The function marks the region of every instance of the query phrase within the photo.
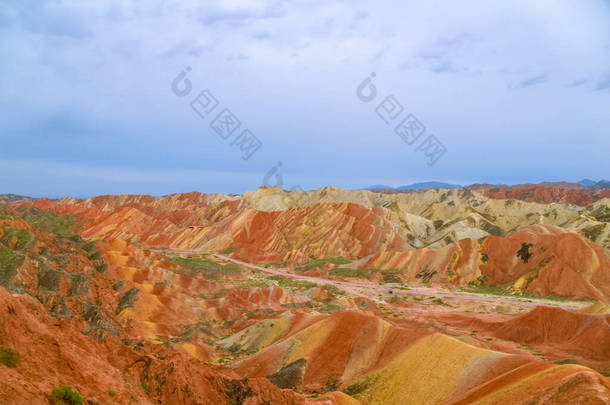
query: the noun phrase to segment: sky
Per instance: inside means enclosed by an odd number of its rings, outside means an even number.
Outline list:
[[[331,185],[351,189],[377,184],[396,186],[425,181],[508,184],[610,178],[610,1],[514,0],[500,1],[295,1],[249,0],[218,1],[2,0],[0,10],[0,192],[41,197],[85,197],[104,194],[167,194],[188,191],[238,193],[264,186],[310,189]]]

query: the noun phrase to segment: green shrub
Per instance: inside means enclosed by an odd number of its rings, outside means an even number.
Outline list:
[[[132,288],[126,292],[119,300],[118,306],[116,312],[117,316],[123,309],[130,307],[134,307],[133,306],[135,302],[136,296],[138,294],[139,290],[138,288]]]
[[[96,250],[96,251],[91,252],[88,256],[88,259],[92,261],[96,261],[101,259],[102,257],[102,256],[101,252]]]
[[[336,268],[328,271],[330,276],[340,277],[357,278],[369,278],[371,274],[371,270],[362,270],[347,268]]]
[[[336,296],[339,295],[343,295],[347,294],[345,292],[334,285],[330,284],[326,284],[328,285],[323,285],[322,288],[330,292],[334,295]]]
[[[342,257],[330,257],[332,258],[316,259],[312,260],[308,262],[301,266],[297,267],[296,271],[306,271],[314,269],[322,266],[328,264],[337,264],[339,265],[351,263],[351,261]]]
[[[31,244],[34,240],[34,234],[28,230],[19,228],[13,228],[5,226],[3,230],[4,234],[1,242],[7,246],[12,246],[16,250],[26,250]],[[14,240],[14,246],[12,244]]]
[[[79,392],[75,390],[73,390],[71,386],[67,385],[63,385],[54,389],[51,395],[52,402],[56,404],[81,405],[83,405],[83,398]]]
[[[286,278],[284,278],[280,276],[281,277],[277,280],[280,287],[304,288],[311,288],[319,286],[317,284],[310,281],[304,280],[293,280]]]
[[[72,235],[72,228],[76,225],[72,215],[61,215],[50,211],[40,210],[33,207],[20,207],[16,209],[23,219],[44,231],[58,235],[64,236],[68,236]]]
[[[89,253],[93,253],[93,252],[96,247],[96,243],[95,241],[91,241],[86,243],[82,246],[82,249]]]
[[[0,348],[0,363],[1,363],[11,368],[15,368],[19,364],[20,360],[19,354],[16,350],[8,348]]]
[[[181,266],[189,269],[194,273],[201,273],[205,276],[211,278],[216,278],[221,275],[232,274],[240,274],[240,267],[235,263],[230,263],[223,265],[211,259],[202,257],[195,257],[183,258],[178,256],[170,257],[170,261],[171,261]]]
[[[400,269],[392,268],[394,269],[389,269],[381,270],[381,273],[383,278],[383,282],[386,283],[402,283],[403,281],[402,276],[401,278],[402,273]]]
[[[24,260],[24,256],[16,253],[12,250],[0,245],[0,285],[7,287],[11,284],[13,279],[17,273],[17,270]]]
[[[522,245],[520,249],[517,253],[517,257],[521,258],[521,259],[524,263],[528,263],[529,259],[531,258],[532,254],[529,249],[534,245],[530,243],[522,243]]]
[[[117,392],[116,391],[111,389],[112,390],[108,390],[110,391],[108,392],[111,397],[113,397],[117,395]]]
[[[94,262],[94,267],[98,273],[103,273],[107,270],[108,266],[108,264],[102,259],[101,259]]]

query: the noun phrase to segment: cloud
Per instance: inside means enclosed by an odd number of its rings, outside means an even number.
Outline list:
[[[568,84],[567,87],[578,87],[583,85],[589,82],[589,79],[585,78],[580,78],[582,79],[578,79]]]
[[[596,83],[594,90],[597,91],[601,91],[610,89],[610,74],[606,75],[606,76]]]
[[[514,88],[525,88],[537,85],[543,83],[547,82],[548,79],[546,74],[541,75],[527,78],[519,82],[512,87]]]
[[[271,34],[269,32],[265,31],[260,31],[252,34],[251,37],[258,40],[265,40],[271,38]]]
[[[608,10],[602,1],[585,2],[508,0],[495,2],[472,0],[444,6],[442,14],[435,2],[392,0],[374,4],[344,0],[283,1],[279,0],[166,0],[159,2],[8,0],[0,2],[0,59],[10,62],[0,64],[0,135],[6,156],[25,161],[36,159],[76,165],[61,172],[78,171],[86,162],[100,170],[87,172],[100,181],[126,186],[108,168],[123,171],[134,183],[140,181],[154,193],[156,184],[144,175],[149,167],[169,184],[173,179],[196,186],[195,176],[177,175],[183,167],[205,176],[218,172],[263,172],[280,159],[296,173],[323,183],[326,173],[335,173],[336,179],[393,177],[397,184],[421,178],[467,178],[476,181],[482,171],[502,182],[510,182],[511,160],[489,159],[481,167],[480,150],[504,150],[535,134],[552,134],[570,154],[577,147],[581,156],[594,156],[609,145],[605,132],[610,126],[598,97],[609,96]],[[374,113],[373,105],[389,94],[395,94],[408,111],[423,118],[429,131],[453,146],[446,163],[429,170]],[[200,120],[188,105],[202,89],[211,89],[223,108],[230,108],[266,146],[249,161],[242,161],[235,148],[209,130],[210,119]],[[569,174],[575,170],[551,155],[524,163],[523,174],[546,170]],[[363,104],[355,97],[355,87],[372,71],[379,96],[375,103]],[[177,98],[169,85],[187,66],[193,67],[188,76],[193,88],[191,95]],[[15,182],[37,190],[48,182],[35,179],[34,170],[27,179],[14,172]],[[610,163],[594,165],[588,160],[578,164],[601,173],[582,172],[579,177],[603,176]],[[78,187],[94,187],[84,177],[71,176],[65,182]],[[575,145],[572,134],[579,130],[591,138]],[[580,113],[566,123],[562,114],[577,108]],[[247,175],[240,186],[255,187],[258,179],[249,184]],[[519,122],[527,123],[526,130],[516,127]],[[535,86],[537,91],[514,91]]]
[[[354,20],[361,20],[365,19],[369,17],[369,13],[366,11],[361,10],[357,12],[356,12],[353,17]]]
[[[448,61],[444,61],[432,66],[430,70],[435,73],[456,73],[461,71],[461,70],[454,66],[451,62]]]
[[[280,18],[286,15],[286,13],[281,4],[281,2],[274,2],[261,7],[248,7],[228,9],[204,10],[202,11],[199,19],[202,24],[207,25],[211,25],[225,23],[232,25],[242,25],[250,21],[258,19],[260,20]]]

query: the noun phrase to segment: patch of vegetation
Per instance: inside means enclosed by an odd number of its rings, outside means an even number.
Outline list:
[[[89,289],[90,285],[89,279],[86,274],[82,273],[70,273],[70,279],[71,281],[68,293],[68,296],[73,297],[79,297],[87,294]]]
[[[6,365],[7,367],[14,368],[18,365],[20,361],[20,357],[17,351],[13,349],[7,348],[0,348],[0,363]]]
[[[216,299],[220,298],[226,294],[231,290],[228,289],[220,289],[222,290],[214,291],[209,291],[200,293],[196,295],[196,297],[204,299]]]
[[[126,308],[131,307],[134,305],[136,296],[140,289],[136,288],[132,288],[129,290],[120,298],[118,306],[115,314],[119,314],[122,310]]]
[[[342,295],[346,295],[345,291],[341,290],[337,287],[336,286],[331,284],[327,284],[327,285],[322,286],[322,288],[330,292],[334,295],[337,296]]]
[[[67,236],[72,235],[72,228],[77,225],[72,215],[63,215],[48,211],[42,210],[32,207],[18,207],[17,211],[24,220],[34,225],[43,231],[62,236]]]
[[[245,402],[247,398],[253,395],[253,393],[251,389],[243,385],[240,381],[236,380],[232,380],[225,383],[225,394],[229,399],[231,405],[241,405]]]
[[[232,253],[234,253],[235,249],[232,247],[230,247],[220,251],[219,253],[224,255],[228,255]]]
[[[437,274],[439,272],[429,269],[426,265],[426,267],[416,274],[415,278],[421,280],[421,282],[425,284],[430,282],[433,276]]]
[[[389,269],[381,270],[381,273],[383,278],[383,282],[386,283],[402,283],[403,281],[402,276],[401,278],[402,273],[400,269],[394,269]]]
[[[96,250],[92,252],[87,256],[87,258],[92,261],[95,261],[100,260],[102,257],[102,255],[100,251]]]
[[[481,260],[483,263],[487,263],[488,259],[489,259],[488,254],[484,253],[482,254],[481,255]]]
[[[588,227],[581,230],[581,234],[586,238],[595,242],[604,231],[606,226],[605,224],[599,224],[592,226]],[[610,221],[605,220],[607,221],[605,222],[610,222]]]
[[[356,396],[364,391],[371,386],[372,381],[369,379],[365,379],[361,381],[359,381],[349,386],[343,390],[344,393],[351,396]]]
[[[126,281],[124,280],[122,280],[116,283],[112,286],[113,290],[118,291],[126,284]]]
[[[102,259],[95,261],[93,265],[97,272],[102,273],[103,273],[107,270],[108,264]]]
[[[240,273],[240,266],[234,263],[221,264],[211,259],[203,257],[190,257],[186,258],[175,256],[170,258],[171,261],[183,267],[190,269],[194,273],[200,273],[209,278],[217,278],[221,275],[232,275]]]
[[[553,363],[556,364],[561,365],[568,364],[574,364],[578,365],[581,364],[577,361],[573,359],[561,359],[563,360],[558,360]]]
[[[0,245],[0,285],[8,288],[10,283],[11,285],[13,278],[17,275],[17,270],[21,265],[25,258],[23,255],[17,253],[10,249],[9,249],[2,245]]]
[[[319,259],[314,259],[296,268],[295,270],[300,271],[305,271],[312,270],[318,268],[327,264],[335,264],[339,265],[352,263],[351,261],[342,257],[339,256],[335,257]]]
[[[94,252],[96,249],[96,243],[95,241],[92,241],[85,243],[81,248],[90,254]]]
[[[327,313],[333,313],[338,311],[342,308],[339,305],[331,303],[327,303],[321,308],[320,312]]]
[[[431,296],[430,302],[436,305],[446,306],[450,306],[448,304],[444,302],[441,298],[436,297],[432,298]]]
[[[293,389],[301,382],[306,368],[307,359],[301,358],[283,367],[278,372],[266,378],[271,382],[278,387],[282,389]]]
[[[110,389],[108,393],[109,395],[109,396],[113,397],[117,395],[117,392],[115,390],[111,389],[111,391]]]
[[[268,262],[258,263],[258,265],[259,265],[266,268],[273,267],[278,268],[276,267],[280,267],[282,268],[287,266],[288,264],[288,262],[284,261],[277,261],[275,262]]]
[[[501,228],[487,221],[481,221],[479,225],[480,228],[490,234],[496,236],[502,236],[503,232]]]
[[[38,285],[46,290],[54,292],[58,291],[61,285],[62,277],[62,271],[56,269],[46,264],[43,268],[39,276],[39,281]]]
[[[508,296],[538,299],[542,299],[562,302],[565,301],[579,301],[579,299],[572,298],[570,297],[552,294],[547,296],[542,296],[525,291],[519,292],[514,291],[508,286],[479,285],[481,286],[474,286],[471,288],[466,289],[462,288],[460,291],[472,293],[493,295],[502,296]],[[587,299],[583,299],[580,301],[588,301]]]
[[[524,263],[528,263],[529,259],[531,258],[532,254],[529,249],[534,245],[530,243],[522,243],[522,245],[520,249],[517,253],[517,257],[521,259]]]
[[[83,398],[79,392],[75,390],[73,390],[71,386],[67,385],[63,385],[52,390],[51,400],[54,404],[61,405],[59,404],[76,405],[83,405]]]
[[[370,278],[371,274],[371,270],[363,270],[347,268],[335,268],[329,270],[329,275],[335,277],[359,278]]]
[[[293,288],[302,289],[313,288],[318,286],[316,283],[305,280],[296,280],[285,278],[276,274],[275,276],[269,277],[269,279],[277,281],[279,286],[285,288]]]
[[[3,229],[4,234],[3,237],[0,241],[5,245],[11,247],[15,250],[26,250],[31,244],[34,240],[34,234],[27,229],[15,228],[5,226]]]

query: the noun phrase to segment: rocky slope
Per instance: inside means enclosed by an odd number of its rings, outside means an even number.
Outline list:
[[[84,201],[68,199],[53,202],[46,200],[35,201],[32,206],[78,216],[83,220],[82,236],[89,239],[122,240],[148,248],[165,248],[211,252],[230,251],[237,257],[257,262],[283,261],[303,264],[314,258],[342,257],[355,263],[352,268],[399,269],[405,282],[417,279],[466,286],[470,284],[509,287],[513,290],[544,295],[552,294],[605,299],[609,298],[608,256],[603,248],[610,243],[609,199],[600,200],[585,208],[555,203],[543,204],[512,200],[491,199],[470,190],[429,190],[417,193],[385,195],[368,191],[349,191],[328,187],[320,190],[287,192],[272,188],[264,188],[238,196],[208,195],[194,193],[155,198],[144,196],[114,196],[98,197]],[[525,246],[524,254],[532,255],[531,260],[519,259],[519,251]]]
[[[126,403],[259,404],[496,404],[608,403],[610,399],[610,332],[607,301],[610,296],[610,258],[607,254],[609,199],[601,199],[587,206],[494,199],[468,189],[386,194],[364,191],[347,191],[329,187],[309,192],[260,189],[241,196],[178,194],[162,197],[138,196],[103,196],[85,200],[76,199],[24,201],[0,205],[0,403],[43,403],[53,401],[52,390],[66,383],[82,394],[88,404]],[[598,300],[590,303],[569,301],[568,308],[582,308],[578,313],[559,309],[566,297]],[[219,253],[266,267],[233,263]],[[265,273],[265,268],[281,268],[284,275]],[[459,286],[477,293],[459,295]],[[550,296],[560,301],[542,300],[538,296]],[[480,295],[487,290],[499,295]]]

